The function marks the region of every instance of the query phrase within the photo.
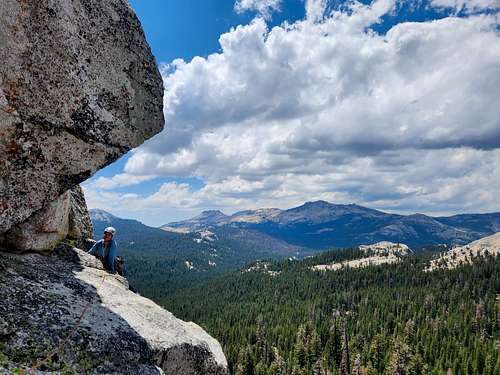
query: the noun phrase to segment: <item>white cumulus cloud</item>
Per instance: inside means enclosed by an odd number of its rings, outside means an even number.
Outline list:
[[[324,199],[337,202],[353,202],[400,212],[446,212],[499,210],[500,153],[500,55],[499,16],[495,13],[474,14],[464,17],[447,17],[432,21],[399,23],[382,35],[372,31],[371,26],[380,22],[383,16],[395,11],[395,1],[380,0],[368,5],[353,2],[350,9],[325,13],[325,1],[308,0],[306,20],[269,29],[262,17],[220,36],[221,52],[187,61],[177,60],[163,66],[162,72],[166,89],[164,99],[167,129],[136,150],[126,165],[124,173],[131,175],[186,176],[200,178],[206,184],[199,192],[175,185],[175,191],[182,190],[184,207],[237,209],[270,206],[288,207],[312,199]],[[445,0],[436,0],[434,5],[445,6]],[[158,190],[157,201],[167,194]]]
[[[432,0],[431,2],[435,7],[452,8],[457,11],[476,12],[486,10],[493,10],[500,9],[500,0]]]
[[[248,11],[255,11],[261,16],[266,19],[270,18],[272,13],[280,10],[281,5],[282,1],[280,0],[236,0],[234,7],[236,12],[241,13]]]
[[[133,175],[125,173],[121,173],[116,175],[112,177],[99,177],[89,183],[95,188],[99,189],[110,190],[125,187],[136,185],[150,180],[155,178],[157,176],[145,175]]]

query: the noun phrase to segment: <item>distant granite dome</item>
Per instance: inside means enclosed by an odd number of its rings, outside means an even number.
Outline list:
[[[354,268],[352,269],[383,265],[384,264],[392,264],[399,263],[403,257],[409,255],[410,251],[409,247],[406,244],[394,243],[387,241],[382,241],[377,243],[366,245],[360,245],[359,249],[365,253],[365,255],[357,259],[348,260],[335,263],[315,265],[311,269],[314,271],[337,271],[343,269]]]
[[[431,261],[429,267],[425,270],[432,271],[439,269],[452,269],[464,265],[470,264],[479,258],[488,255],[496,257],[500,255],[500,231],[492,236],[488,236],[472,242],[464,246],[454,248],[440,255],[438,258]]]
[[[369,245],[359,245],[359,249],[365,252],[371,252],[378,255],[384,255],[389,254],[400,255],[404,256],[409,254],[411,251],[407,245],[399,243],[394,243],[387,241],[382,241],[377,243]]]

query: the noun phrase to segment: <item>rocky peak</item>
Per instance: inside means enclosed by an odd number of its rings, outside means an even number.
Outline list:
[[[228,216],[224,214],[218,210],[205,210],[198,215],[190,219],[182,221],[177,222],[173,222],[162,226],[161,229],[168,231],[170,231],[182,233],[186,233],[205,229],[212,226],[216,226],[221,225],[227,222]]]
[[[206,211],[202,211],[201,214],[194,218],[195,219],[201,220],[203,219],[207,220],[208,219],[213,220],[217,220],[222,218],[226,218],[227,216],[219,210],[204,210]]]
[[[90,218],[94,221],[99,221],[111,223],[117,217],[108,212],[100,209],[91,209],[90,211],[89,209]]]
[[[307,202],[301,206],[284,211],[278,216],[276,220],[285,225],[307,222],[314,224],[329,222],[347,214],[359,214],[372,216],[375,215],[387,215],[378,211],[352,204],[347,205],[330,203],[322,200],[317,201]]]
[[[303,204],[303,207],[320,207],[331,206],[335,206],[335,204],[322,200],[318,200],[316,201],[308,201]]]

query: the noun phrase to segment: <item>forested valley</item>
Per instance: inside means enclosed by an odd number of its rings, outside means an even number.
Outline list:
[[[251,251],[220,240],[214,243],[197,240],[196,234],[178,234],[147,227],[137,222],[113,217],[111,222],[93,222],[98,233],[111,223],[120,231],[120,250],[126,261],[125,266],[127,278],[140,293],[155,300],[178,317],[199,324],[222,344],[232,374],[391,374],[473,374],[500,375],[499,340],[500,259],[492,257],[474,260],[473,264],[450,270],[423,271],[437,252],[448,250],[444,245],[418,249],[413,255],[400,257],[402,262],[358,269],[345,268],[338,271],[312,271],[312,266],[361,258],[369,255],[358,249],[331,250],[303,260],[291,259],[284,261],[268,260],[242,265],[251,261]],[[217,261],[217,267],[209,267],[208,260]]]
[[[232,374],[304,374],[368,374],[415,374],[500,375],[499,326],[500,259],[491,257],[476,260],[473,264],[451,270],[423,271],[431,255],[423,253],[405,258],[399,264],[335,271],[319,272],[310,270],[311,266],[329,261],[338,261],[360,257],[359,250],[348,249],[329,252],[302,261],[258,262],[242,270],[178,290],[175,294],[162,296],[158,301],[180,318],[198,323],[222,343]]]

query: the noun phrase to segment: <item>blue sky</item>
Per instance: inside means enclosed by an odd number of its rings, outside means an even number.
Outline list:
[[[205,209],[220,209],[225,213],[261,207],[289,208],[309,200],[322,199],[337,203],[356,203],[391,212],[441,214],[500,211],[500,73],[499,0],[422,0],[409,2],[392,0],[353,2],[318,0],[182,0],[131,0],[131,5],[138,15],[164,79],[166,128],[163,132],[101,171],[83,184],[89,207],[105,209],[119,216],[136,218],[150,225],[158,225],[193,216]]]
[[[169,62],[177,58],[182,58],[187,61],[196,56],[206,56],[220,50],[218,40],[220,35],[241,24],[247,24],[255,17],[255,12],[236,13],[234,9],[234,0],[186,0],[182,1],[176,0],[131,0],[130,3],[141,21],[148,41],[157,60],[161,62]],[[274,13],[270,23],[272,25],[281,24],[284,20],[293,21],[304,17],[304,4],[302,0],[291,0],[283,4],[282,11]]]
[[[251,22],[256,15],[255,11],[239,13],[235,11],[235,0],[128,0],[140,20],[152,52],[159,64],[167,63],[179,58],[189,61],[196,56],[207,56],[215,52],[220,52],[219,36],[234,27]],[[279,12],[275,12],[269,22],[270,27],[281,24],[285,21],[293,22],[304,17],[305,8],[302,0],[291,0],[284,3]],[[202,181],[195,178],[187,179],[172,177],[170,178],[158,178],[154,184],[150,182],[133,187],[128,187],[125,191],[143,194],[151,194],[158,184],[165,182],[177,181],[191,184],[195,190],[203,185]],[[130,156],[129,153],[95,175],[94,179],[101,177],[111,177],[122,172]]]

